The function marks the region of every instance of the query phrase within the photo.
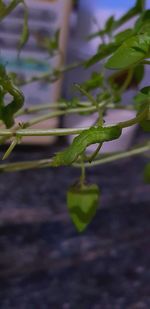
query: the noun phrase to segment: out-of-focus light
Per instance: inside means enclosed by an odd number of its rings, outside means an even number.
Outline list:
[[[79,7],[83,7],[87,8],[87,7],[92,9],[99,8],[97,9],[103,8],[116,9],[127,10],[133,6],[134,6],[135,2],[135,0],[122,0],[124,1],[116,0],[80,0],[79,3]]]

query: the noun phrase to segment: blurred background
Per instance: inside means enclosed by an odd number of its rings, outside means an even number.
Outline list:
[[[87,178],[89,182],[98,184],[101,192],[99,207],[95,218],[83,234],[77,233],[70,219],[66,204],[66,193],[68,189],[80,176],[80,170],[72,168],[42,169],[0,174],[0,309],[123,309],[141,309],[150,308],[150,206],[150,188],[143,181],[143,169],[150,157],[144,156],[136,156],[87,170]],[[0,61],[5,64],[8,70],[17,72],[22,80],[31,77],[35,74],[47,73],[53,66],[59,63],[60,59],[59,55],[53,58],[53,63],[38,42],[43,35],[54,35],[60,24],[62,28],[61,45],[66,58],[65,63],[69,65],[73,62],[83,61],[95,53],[100,43],[100,39],[86,40],[90,34],[102,28],[108,16],[113,15],[118,17],[135,4],[135,0],[118,1],[106,0],[75,0],[71,9],[71,1],[67,0],[56,1],[56,6],[46,1],[27,1],[30,8],[30,19],[31,37],[19,61],[16,57],[16,48],[23,20],[23,10],[19,8],[3,22],[0,28]],[[22,87],[26,97],[26,105],[52,102],[62,97],[69,100],[76,94],[73,85],[88,79],[94,70],[101,70],[101,65],[86,70],[77,68],[64,74],[63,82],[50,86],[44,82]],[[28,141],[22,146],[17,147],[6,162],[10,162],[48,158],[70,142],[63,138],[51,143],[49,139],[35,141],[37,145],[31,146]],[[40,125],[57,127],[58,123],[65,127],[69,125],[82,126],[85,122],[74,115],[71,119],[66,117]],[[130,141],[130,145],[144,142],[149,136],[136,126]],[[124,102],[130,102],[135,90],[130,91],[123,97]],[[145,77],[141,87],[149,84],[149,73],[147,67]],[[0,155],[2,156],[6,147],[1,146]],[[127,26],[132,27],[134,19]],[[86,120],[89,124],[91,120],[87,116]]]

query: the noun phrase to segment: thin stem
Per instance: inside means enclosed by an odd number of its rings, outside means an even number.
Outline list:
[[[6,129],[0,130],[0,136],[8,137],[8,138],[12,136],[14,137],[33,136],[61,136],[73,134],[79,134],[85,130],[89,128],[87,127],[85,128],[78,128],[54,129],[43,130],[33,129],[14,129],[10,130]],[[144,119],[147,114],[147,111],[149,107],[146,107],[146,108],[144,111],[134,118],[130,120],[122,122],[118,122],[120,123],[116,124],[122,128],[125,128],[136,124]]]
[[[86,96],[89,100],[96,108],[99,115],[99,118],[98,123],[101,127],[103,124],[103,112],[97,101],[95,100],[93,96],[78,84],[75,84],[75,86],[82,94]]]
[[[132,8],[126,13],[117,20],[116,22],[113,30],[117,30],[117,28],[118,28],[127,22],[134,17],[141,13],[137,8],[135,5],[133,8]],[[143,11],[145,8],[145,0],[143,0]]]
[[[29,107],[25,107],[27,108],[22,109],[15,114],[16,116],[17,117],[21,115],[28,114],[26,115],[31,114],[37,112],[38,112],[50,109],[50,110],[57,109],[57,110],[59,109],[63,109],[68,110],[67,104],[62,102],[56,102],[58,103],[53,103],[41,104],[37,105],[39,106],[32,105]],[[89,107],[91,106],[90,102],[79,102],[79,104],[77,105],[84,107]]]
[[[74,69],[79,67],[83,65],[84,63],[82,60],[81,62],[75,63],[72,64],[61,68],[55,69],[54,69],[52,73],[49,72],[41,75],[39,76],[34,76],[26,80],[19,83],[17,84],[20,86],[24,86],[31,83],[43,80],[47,80],[48,82],[53,83],[57,81],[60,77],[62,74],[66,72]]]
[[[93,154],[89,157],[86,158],[90,163],[96,158],[103,144],[104,143],[100,143],[97,147]]]
[[[91,106],[87,107],[70,109],[63,111],[56,111],[52,113],[48,113],[38,117],[36,117],[32,119],[25,123],[24,121],[23,126],[24,129],[30,128],[29,127],[46,120],[49,119],[57,117],[63,115],[71,114],[75,113],[84,112],[90,112],[92,113],[96,111],[96,109],[94,106]],[[4,136],[2,137],[4,138],[0,139],[1,143],[3,143],[9,138],[15,135],[15,132],[19,132],[17,130],[21,127],[17,128],[13,128],[11,135],[8,130],[8,134],[5,134],[5,130],[0,130],[0,136]],[[104,101],[99,104],[102,106],[106,104],[106,101]],[[45,130],[42,130],[42,136],[44,136],[43,131]],[[47,134],[46,131],[45,134]]]
[[[10,138],[8,137],[15,136],[13,137],[19,136],[17,137],[32,136],[62,136],[79,134],[83,132],[83,131],[88,129],[90,127],[86,127],[82,128],[70,128],[64,129],[60,128],[56,129],[49,129],[45,130],[35,129],[20,129],[16,131],[6,129],[2,130],[0,130],[0,136],[4,136]]]
[[[59,110],[52,113],[48,113],[38,117],[34,118],[31,120],[25,123],[24,124],[25,128],[29,127],[33,125],[41,122],[45,120],[57,117],[63,115],[71,114],[75,113],[88,112],[94,112],[98,109],[97,108],[96,106],[91,106],[87,107],[81,107],[65,110],[63,111],[62,109],[61,111]],[[106,101],[104,101],[99,104],[98,105],[99,108],[101,108],[105,106],[107,104],[108,100]],[[102,125],[101,123],[100,125]]]
[[[142,64],[146,65],[150,65],[150,61],[149,60],[145,60],[141,62],[143,63]]]
[[[47,113],[45,116],[45,114],[38,117],[32,118],[34,119],[30,120],[29,121],[24,123],[24,127],[27,128],[34,125],[49,119],[57,117],[65,114],[65,111],[58,111],[51,113]]]
[[[127,76],[127,79],[126,77],[125,81],[120,90],[120,93],[123,93],[128,87],[129,86],[133,76],[133,69],[129,69]]]
[[[113,31],[117,30],[119,28],[124,24],[130,20],[134,17],[138,15],[140,12],[137,11],[136,7],[132,7],[134,8],[130,9],[130,14],[129,11],[123,15],[117,20],[116,20],[114,25],[113,27]],[[99,31],[97,31],[89,36],[88,38],[90,39],[94,38],[98,36],[102,36],[107,34],[105,30],[105,28]]]
[[[16,139],[14,140],[13,140],[7,150],[3,156],[2,160],[6,160],[14,149],[18,143],[18,140]]]
[[[83,188],[85,184],[85,177],[86,179],[85,171],[86,173],[84,160],[84,155],[85,154],[81,155],[81,169],[80,184],[82,188]]]
[[[49,103],[45,104],[41,104],[37,106],[34,105],[29,107],[26,107],[17,112],[15,115],[17,117],[21,115],[27,114],[25,115],[31,114],[37,112],[43,111],[45,110],[49,110],[58,109],[58,107],[61,108],[66,108],[66,104],[64,103],[61,104],[61,105],[58,103]]]
[[[51,109],[57,110],[57,112],[63,112],[61,111],[65,108],[65,114],[74,113],[72,112],[77,113],[81,111],[83,112],[94,111],[94,107],[93,106],[91,111],[91,109],[87,110],[82,110],[78,111],[77,109],[68,109],[65,103],[49,103],[47,104],[43,104],[36,106],[34,106],[34,105],[28,108],[25,108],[16,113],[16,117],[18,117],[22,115],[27,115],[31,114],[35,112],[38,112],[46,110]],[[89,102],[79,102],[79,106],[87,108],[91,108],[91,103]],[[134,109],[132,105],[122,106],[120,104],[119,109],[124,110],[132,110]],[[116,109],[116,105],[113,103],[109,103],[108,102],[107,107],[111,109]],[[105,102],[107,101],[104,101],[100,103],[99,106],[103,107],[106,103]],[[0,127],[3,127],[3,123],[4,122],[0,121]],[[57,108],[61,108],[59,109]],[[55,115],[54,116],[55,118]],[[62,108],[62,110],[61,109]]]
[[[123,122],[118,123],[118,126],[122,127],[120,128],[125,128],[136,124],[140,122],[144,119],[147,114],[147,112],[149,108],[150,107],[146,107],[144,111],[139,114],[134,118]]]
[[[150,143],[147,143],[146,145],[138,147],[122,153],[112,154],[114,155],[109,155],[99,160],[94,161],[91,163],[84,163],[85,168],[87,168],[104,164],[113,162],[114,161],[141,154],[150,150]],[[51,167],[51,164],[52,160],[50,159],[42,159],[44,160],[28,161],[14,163],[2,164],[0,166],[0,172],[11,172],[25,170],[38,168],[42,168]],[[80,163],[77,163],[73,164],[74,167],[81,168],[81,164]]]
[[[150,151],[150,143],[149,143],[144,146],[138,147],[122,153],[112,154],[114,155],[109,155],[105,157],[98,160],[93,161],[90,163],[86,162],[85,165],[86,168],[100,165],[113,162],[114,161],[122,159],[129,157],[130,157],[141,154],[145,152]],[[81,165],[78,163],[73,164],[74,167],[79,167],[80,169]]]
[[[42,168],[51,166],[50,165],[52,160],[50,159],[45,159],[41,160],[29,161],[13,163],[4,164],[0,164],[0,172],[10,172],[23,171],[23,170]]]
[[[92,107],[83,108],[79,108],[61,111],[56,111],[52,113],[51,111],[51,113],[47,113],[45,116],[45,114],[41,116],[33,118],[34,119],[27,121],[29,122],[24,123],[24,124],[26,128],[31,126],[33,125],[49,119],[64,115],[73,113],[86,112],[94,112],[96,110],[95,107],[90,106]]]

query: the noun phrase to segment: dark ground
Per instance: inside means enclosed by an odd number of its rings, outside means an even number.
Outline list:
[[[75,230],[69,218],[66,207],[65,194],[67,189],[78,177],[79,171],[72,168],[46,169],[21,172],[0,175],[0,309],[12,308],[17,309],[95,309],[139,309],[150,308],[150,187],[143,184],[142,172],[144,166],[148,159],[142,156],[138,156],[88,170],[88,177],[91,183],[98,183],[101,189],[101,201],[98,213],[86,232],[80,235]],[[25,149],[12,153],[12,160],[23,159],[27,160],[48,157],[53,148],[45,148],[23,153]]]

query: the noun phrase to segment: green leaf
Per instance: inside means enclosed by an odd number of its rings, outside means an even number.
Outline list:
[[[140,91],[134,98],[135,103],[135,107],[138,111],[139,114],[146,106],[147,104],[147,115],[145,117],[139,124],[144,131],[146,132],[150,132],[150,86],[146,87],[145,87],[142,89]]]
[[[136,22],[134,27],[134,31],[135,33],[150,32],[150,10],[147,10],[143,12],[140,16]]]
[[[91,221],[95,215],[97,210],[100,191],[97,185],[93,185],[81,187],[80,185],[76,185],[72,187],[71,188],[67,194],[67,204],[71,218],[76,228],[79,232],[83,232]]]
[[[2,15],[3,17],[4,11],[5,13],[6,6],[3,1],[0,1],[0,20]]]
[[[115,37],[116,44],[117,43],[121,45],[124,41],[128,39],[132,36],[133,36],[133,29],[127,28],[129,29],[127,29],[123,31],[118,33]]]
[[[29,37],[28,19],[28,11],[27,6],[24,0],[11,0],[8,5],[6,5],[2,2],[4,1],[0,1],[0,21],[10,14],[19,4],[22,4],[24,7],[25,12],[24,15],[24,22],[23,29],[20,40],[19,45],[19,51],[23,48]]]
[[[135,6],[133,7],[129,10],[122,16],[116,21],[115,29],[116,28],[118,28],[123,25],[134,17],[139,14],[143,11],[145,10],[145,0],[137,0]]]
[[[90,79],[81,84],[81,86],[84,90],[89,91],[96,89],[102,86],[103,82],[103,75],[99,73],[95,72],[93,72]]]
[[[24,97],[22,93],[13,83],[11,79],[7,73],[4,66],[0,64],[0,119],[3,121],[7,128],[10,128],[14,123],[14,115],[23,105],[24,101]],[[4,98],[5,94],[9,93],[12,97],[12,99],[10,103],[6,105],[5,106]]]
[[[142,88],[138,94],[134,97],[134,101],[136,102],[137,109],[140,110],[141,110],[142,105],[144,102],[144,104],[149,102],[150,100],[150,86],[148,86],[143,88]]]
[[[111,92],[110,94],[109,90],[104,90],[106,91],[101,92],[96,95],[96,99],[98,103],[99,102],[106,100],[111,99]]]
[[[101,30],[94,33],[89,36],[89,40],[90,39],[94,38],[98,36],[101,37],[105,35],[106,34],[108,34],[113,31],[117,29],[123,25],[134,17],[140,14],[144,11],[145,11],[145,0],[137,0],[135,6],[133,7],[124,14],[117,20],[113,19],[113,16],[110,17],[106,22],[104,29]]]
[[[47,49],[50,55],[52,56],[54,55],[57,50],[58,52],[59,46],[59,40],[60,34],[60,30],[57,30],[54,36],[55,37],[48,39],[50,38],[45,39],[48,41],[45,41],[46,45],[45,43],[45,47],[47,47]]]
[[[114,16],[110,16],[106,22],[105,25],[105,33],[109,33],[108,34],[112,32],[113,30],[114,24],[115,26],[115,21]]]
[[[60,29],[56,30],[53,36],[51,37],[44,36],[38,33],[36,34],[35,35],[38,45],[44,48],[48,52],[51,57],[53,57],[57,52],[58,54],[59,46],[60,30],[58,30]]]
[[[17,6],[18,4],[23,3],[23,0],[13,0],[9,2],[9,4],[4,6],[2,1],[2,4],[1,2],[2,10],[0,10],[0,20],[4,19],[4,18],[10,14]]]
[[[149,55],[148,54],[150,47],[150,36],[146,34],[141,35],[141,34],[130,38],[123,43],[109,59],[105,65],[106,68],[113,69],[125,69],[138,64],[139,63],[145,58]]]
[[[144,171],[144,182],[148,184],[150,184],[150,163],[149,163],[145,166]]]
[[[101,45],[99,50],[95,55],[91,57],[86,61],[84,65],[85,67],[86,68],[87,68],[91,66],[105,58],[113,53],[113,52],[121,45],[115,42],[107,44],[105,44]]]

